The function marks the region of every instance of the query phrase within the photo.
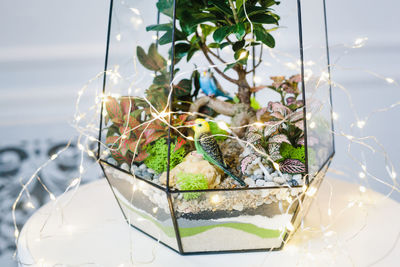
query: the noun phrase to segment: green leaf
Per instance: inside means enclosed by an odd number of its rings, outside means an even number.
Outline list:
[[[243,3],[243,0],[236,0],[236,9],[238,10],[242,7]]]
[[[232,11],[230,7],[226,2],[227,1],[216,0],[211,1],[211,2],[217,9],[221,11],[225,14],[229,16],[231,16],[233,15]]]
[[[150,70],[159,71],[164,66],[161,66],[163,61],[161,56],[154,54],[155,53],[159,54],[156,52],[152,51],[153,55],[152,54],[153,58],[152,58],[148,55],[146,53],[142,47],[138,46],[136,51],[139,62],[146,68]],[[161,59],[159,58],[160,56],[161,58]]]
[[[187,58],[187,62],[189,62],[192,57],[193,57],[194,53],[198,51],[198,48],[192,46],[188,52],[187,55],[186,60]]]
[[[217,28],[206,24],[201,24],[200,27],[202,32],[202,36],[205,38],[212,32]]]
[[[214,43],[211,43],[207,46],[210,48],[219,48],[220,46],[220,44],[218,43],[212,42]]]
[[[199,83],[200,74],[196,69],[192,74],[191,76],[194,86],[195,89],[192,95],[193,97],[197,97],[198,94],[200,90],[200,81]]]
[[[123,116],[121,108],[118,102],[114,97],[108,96],[107,96],[105,104],[108,115],[113,123],[118,124],[122,124],[123,122]]]
[[[227,46],[231,44],[228,42],[224,42],[220,44],[220,48],[221,50]]]
[[[164,35],[161,36],[159,40],[159,44],[162,45],[167,44],[172,42],[172,30],[167,30],[169,31],[166,31]]]
[[[182,79],[178,84],[174,86],[174,95],[179,97],[182,96],[190,95],[191,91],[191,84],[192,84],[191,80],[187,79]]]
[[[236,65],[236,61],[235,63],[231,63],[226,66],[224,70],[224,72],[232,68]]]
[[[239,23],[234,26],[234,30],[233,31],[237,39],[237,40],[241,41],[244,36],[246,32],[245,29],[244,23],[241,22]]]
[[[245,44],[245,40],[240,41],[236,42],[235,42],[232,47],[233,51],[236,51],[242,48],[243,48],[243,47]]]
[[[149,48],[148,55],[156,64],[158,66],[158,70],[160,70],[167,66],[167,61],[158,53],[157,48],[155,43],[151,44]]]
[[[278,21],[271,15],[260,13],[258,14],[256,14],[249,17],[251,22],[253,23],[264,24],[278,24]]]
[[[167,23],[163,24],[158,24],[150,25],[146,27],[146,31],[167,31],[172,30],[172,23]]]
[[[233,27],[231,26],[224,26],[219,28],[214,32],[213,37],[213,38],[217,43],[221,43],[221,41],[231,33],[232,33]]]
[[[162,75],[159,75],[155,77],[154,76],[153,82],[154,84],[159,85],[163,85],[168,84],[169,79],[168,78],[165,74],[160,74]]]
[[[272,35],[265,30],[262,26],[258,27],[255,27],[254,32],[255,36],[257,41],[260,41],[269,47],[274,48],[275,46],[275,41]]]
[[[187,54],[191,47],[191,45],[187,43],[179,43],[175,45],[175,57],[177,58],[181,58],[185,56]]]

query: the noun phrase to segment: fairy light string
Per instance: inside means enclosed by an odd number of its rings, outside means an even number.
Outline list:
[[[342,129],[337,128],[333,133],[335,136],[348,138],[347,154],[359,167],[358,178],[362,181],[372,180],[382,184],[391,191],[383,197],[388,198],[394,192],[400,192],[396,169],[392,161],[382,145],[375,136],[357,136],[347,133]],[[117,84],[125,78],[119,73],[119,68],[116,64],[112,69],[97,74],[91,79],[78,91],[75,106],[73,125],[79,134],[77,141],[77,147],[80,152],[79,173],[78,177],[72,177],[69,184],[62,195],[72,190],[76,193],[86,171],[83,160],[85,155],[96,159],[95,153],[88,147],[91,142],[99,143],[104,149],[110,149],[108,145],[95,137],[99,130],[96,124],[99,117],[107,114],[100,114],[100,107],[105,104],[106,96],[121,97],[119,95],[96,93],[95,102],[89,109],[84,111],[80,110],[81,99],[90,89],[90,85],[102,78],[104,74],[108,75],[110,82]],[[12,213],[14,228],[15,243],[18,245],[19,230],[15,212],[22,196],[27,197],[26,206],[31,209],[38,209],[30,199],[29,186],[34,180],[38,181],[53,203],[53,212],[58,208],[63,210],[63,206],[59,205],[55,196],[38,176],[39,172],[53,162],[65,151],[71,146],[71,140],[65,147],[54,154],[29,177],[25,183],[21,181],[21,189],[12,206]],[[329,223],[316,228],[305,227],[303,219],[300,223],[300,231],[323,234],[327,238],[336,238],[336,233],[331,228],[346,211],[355,207],[365,210],[365,205],[361,197],[366,193],[369,186],[359,185],[360,199],[349,200],[348,205],[334,215],[331,208],[333,196],[333,188],[329,183],[328,209],[320,212],[326,213],[330,219]],[[188,126],[174,126],[169,123],[168,116],[173,114],[204,115],[199,113],[185,112],[169,112],[168,104],[159,112],[146,97],[139,97],[150,106],[152,118],[129,130],[127,122],[125,130],[120,138],[139,128],[147,129],[151,123],[158,120],[172,129],[182,137],[193,142],[193,137],[184,134],[179,130]],[[388,112],[400,106],[400,100],[386,107],[374,110],[364,117],[359,116],[350,92],[345,86],[334,81],[330,81],[333,90],[340,90],[345,93],[355,121],[350,125],[351,128],[356,127],[363,131],[373,116],[379,113]],[[377,152],[384,158],[386,171],[391,180],[392,184],[378,177],[371,172],[365,162],[354,156],[351,149],[355,145],[365,148],[373,153]],[[264,47],[275,62],[293,70],[298,70],[299,64],[297,58],[278,50]],[[317,188],[313,187],[308,188],[304,185],[302,193],[288,199],[289,207],[283,212],[288,213],[290,208],[296,201],[301,207],[303,203],[301,200],[304,193],[307,197],[315,198],[317,194]],[[343,253],[352,261],[351,255],[347,254],[346,249],[337,238],[334,242],[327,242],[327,247],[320,249],[331,254],[335,259],[335,248]],[[288,243],[286,250],[294,249],[303,251],[302,256],[298,260],[299,265],[314,261],[312,251],[307,249],[307,246],[295,247]],[[130,265],[152,263],[157,256],[156,251],[158,242],[153,246],[151,259],[144,261],[135,260],[133,254],[133,241],[131,237],[131,259]],[[227,135],[217,134],[237,141],[244,146],[250,146],[256,151],[274,163],[268,154],[260,150],[252,144],[233,135]],[[361,70],[368,75],[371,75],[393,86],[400,88],[399,84],[395,79],[367,70]],[[357,49],[363,47],[369,38],[356,38],[353,44],[343,46],[350,49]],[[238,127],[232,127],[217,119],[209,117],[210,121],[214,121],[223,128],[231,132]],[[173,83],[180,77],[192,73],[183,71],[177,74],[171,84],[167,104],[172,96]],[[131,95],[136,83],[131,81],[128,87],[128,97],[136,97]],[[208,68],[223,67],[235,62],[221,62],[223,63],[209,66]],[[330,67],[349,71],[360,70],[353,68],[344,68],[336,64]],[[323,72],[318,79],[318,83],[329,82]],[[137,60],[134,56],[133,60],[135,72],[134,77],[138,77]],[[245,128],[253,126],[260,127],[262,123],[257,122],[239,127]],[[215,194],[212,198],[212,202],[219,203],[221,195]],[[285,228],[290,232],[294,231],[294,227],[290,221]],[[280,55],[293,59],[292,63],[281,60]],[[365,225],[354,233],[353,238],[362,232]],[[332,117],[335,121],[339,120],[339,114],[334,112]],[[288,117],[276,122],[279,125],[288,121]],[[115,38],[120,41],[122,36],[119,32]],[[303,62],[307,66],[312,66],[314,62]],[[268,252],[266,256],[260,266],[267,262]],[[48,220],[46,219],[41,229],[43,231]],[[339,175],[341,171],[329,170]],[[132,232],[130,227],[127,223],[127,231]],[[143,130],[138,138],[143,138]],[[310,113],[310,118],[303,118],[309,120],[314,115]],[[133,186],[137,185],[136,179],[134,179]],[[138,142],[134,152],[138,151]],[[75,194],[71,194],[68,203]],[[364,213],[366,219],[368,214]],[[110,153],[105,150],[103,153]]]

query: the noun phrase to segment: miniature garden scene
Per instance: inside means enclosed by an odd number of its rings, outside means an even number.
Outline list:
[[[279,249],[298,222],[298,205],[306,205],[306,191],[314,184],[313,191],[318,187],[333,151],[328,81],[322,82],[318,74],[306,71],[301,57],[298,18],[298,6],[294,3],[282,3],[272,0],[210,0],[206,1],[182,0],[160,0],[156,1],[114,1],[111,14],[108,53],[103,101],[100,154],[101,164],[128,223],[181,253],[229,251],[263,249]],[[290,69],[278,67],[277,58],[287,46],[294,51],[299,66]],[[326,50],[317,55],[323,59],[319,66],[326,69]]]

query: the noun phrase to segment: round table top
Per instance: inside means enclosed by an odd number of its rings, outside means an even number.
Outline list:
[[[318,193],[302,226],[282,251],[198,255],[182,256],[129,226],[125,221],[117,203],[106,180],[104,179],[82,186],[76,191],[67,193],[41,208],[30,218],[21,231],[18,242],[18,258],[20,266],[104,266],[108,267],[147,266],[155,267],[160,266],[222,266],[227,263],[230,267],[239,266],[351,266],[399,266],[400,246],[398,240],[400,236],[400,204],[373,191],[360,192],[358,185],[329,178],[325,178]]]

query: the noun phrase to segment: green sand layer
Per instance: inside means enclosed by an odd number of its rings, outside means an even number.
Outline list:
[[[261,228],[249,223],[222,223],[220,224],[210,225],[185,228],[179,227],[181,237],[188,237],[196,235],[204,232],[214,228],[221,227],[231,228],[249,233],[257,236],[261,238],[277,238],[281,236],[282,232],[278,230],[268,229]],[[123,205],[127,208],[135,213],[141,217],[152,222],[168,236],[168,237],[175,238],[175,232],[173,226],[166,226],[159,222],[149,215],[133,208],[122,200],[118,198]]]

